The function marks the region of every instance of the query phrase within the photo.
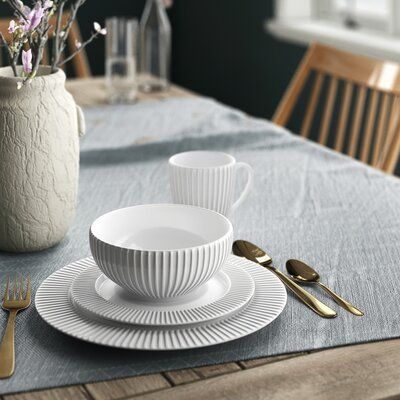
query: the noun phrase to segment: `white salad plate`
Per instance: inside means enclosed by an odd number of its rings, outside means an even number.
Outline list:
[[[71,285],[70,294],[71,300],[78,310],[83,311],[88,317],[101,318],[118,322],[140,325],[157,325],[168,326],[190,324],[208,321],[227,316],[232,313],[238,311],[248,303],[254,294],[255,288],[254,281],[245,269],[237,267],[235,263],[227,262],[221,270],[202,286],[183,296],[167,299],[156,299],[139,297],[117,285],[103,274],[96,264],[92,257],[78,261],[74,265],[86,267],[75,278]]]
[[[55,272],[44,281],[37,291],[35,301],[37,310],[43,319],[53,327],[70,336],[93,343],[120,348],[143,350],[174,350],[195,348],[219,344],[246,336],[268,325],[281,313],[285,306],[287,297],[285,288],[279,279],[271,272],[250,261],[230,255],[229,262],[238,268],[242,268],[248,272],[255,282],[255,294],[249,302],[246,307],[236,313],[230,315],[225,319],[197,324],[174,327],[154,327],[136,326],[108,321],[93,320],[78,313],[68,297],[73,279],[88,267],[81,264],[73,263]]]

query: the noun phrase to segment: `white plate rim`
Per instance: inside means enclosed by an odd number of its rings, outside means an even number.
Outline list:
[[[247,306],[242,310],[226,319],[213,323],[197,324],[193,327],[186,327],[182,329],[151,329],[143,327],[121,326],[123,324],[106,324],[87,319],[77,313],[68,298],[69,288],[73,278],[79,270],[73,263],[62,268],[51,275],[42,283],[36,293],[35,302],[37,311],[46,322],[56,329],[72,337],[92,343],[118,348],[137,350],[180,350],[203,347],[220,344],[241,338],[257,331],[268,325],[280,315],[286,305],[287,297],[286,290],[281,281],[271,272],[255,263],[236,256],[230,256],[235,262],[238,267],[246,268],[255,281],[256,287],[255,294]],[[65,312],[62,316],[59,311]]]
[[[176,326],[200,323],[214,320],[225,317],[238,311],[248,303],[254,295],[255,289],[254,281],[246,270],[233,267],[228,260],[220,272],[229,282],[229,287],[227,291],[223,296],[212,302],[199,306],[187,309],[173,309],[169,311],[150,311],[136,310],[109,302],[99,295],[94,288],[90,286],[94,278],[96,282],[103,273],[97,266],[93,258],[89,257],[78,261],[71,264],[86,266],[74,279],[70,288],[70,295],[74,305],[88,316],[92,315],[95,317],[111,321],[128,324],[148,326],[155,326],[159,325],[168,326]],[[86,277],[91,282],[84,283],[82,275],[94,275],[96,273],[98,278]]]

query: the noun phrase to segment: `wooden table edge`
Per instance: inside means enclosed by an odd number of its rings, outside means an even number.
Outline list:
[[[4,395],[1,400],[36,400],[63,399],[118,400],[135,398],[152,399],[195,399],[203,397],[208,399],[221,398],[229,392],[229,400],[245,398],[249,400],[262,398],[269,399],[300,399],[304,398],[333,399],[357,398],[368,399],[385,399],[400,398],[400,386],[398,382],[398,372],[400,368],[400,339],[388,339],[386,340],[354,344],[324,349],[266,357],[250,360],[177,370],[132,377],[122,378],[83,384]],[[250,386],[244,389],[247,381]],[[318,393],[318,397],[311,396]]]

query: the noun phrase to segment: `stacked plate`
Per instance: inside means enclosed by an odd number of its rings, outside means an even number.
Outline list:
[[[43,282],[36,295],[36,306],[39,313],[49,324],[63,332],[77,338],[99,344],[123,348],[149,350],[175,350],[207,346],[225,342],[239,338],[261,329],[273,321],[282,311],[286,303],[286,291],[279,279],[269,271],[247,260],[230,255],[232,240],[232,226],[225,217],[212,211],[197,207],[164,204],[130,207],[105,214],[93,223],[90,233],[90,243],[93,256],[73,263],[57,271]]]

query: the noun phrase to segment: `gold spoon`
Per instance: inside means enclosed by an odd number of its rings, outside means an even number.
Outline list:
[[[261,265],[276,274],[287,287],[301,300],[310,308],[319,315],[325,318],[333,318],[337,316],[337,313],[299,286],[294,281],[272,265],[272,259],[261,249],[255,245],[245,240],[238,240],[233,243],[233,254],[246,258]]]
[[[343,299],[322,283],[320,281],[320,277],[318,273],[312,268],[300,260],[291,259],[286,262],[286,268],[288,272],[292,277],[295,281],[306,283],[313,283],[317,284],[321,287],[332,297],[335,302],[348,311],[355,315],[363,317],[364,313]]]

